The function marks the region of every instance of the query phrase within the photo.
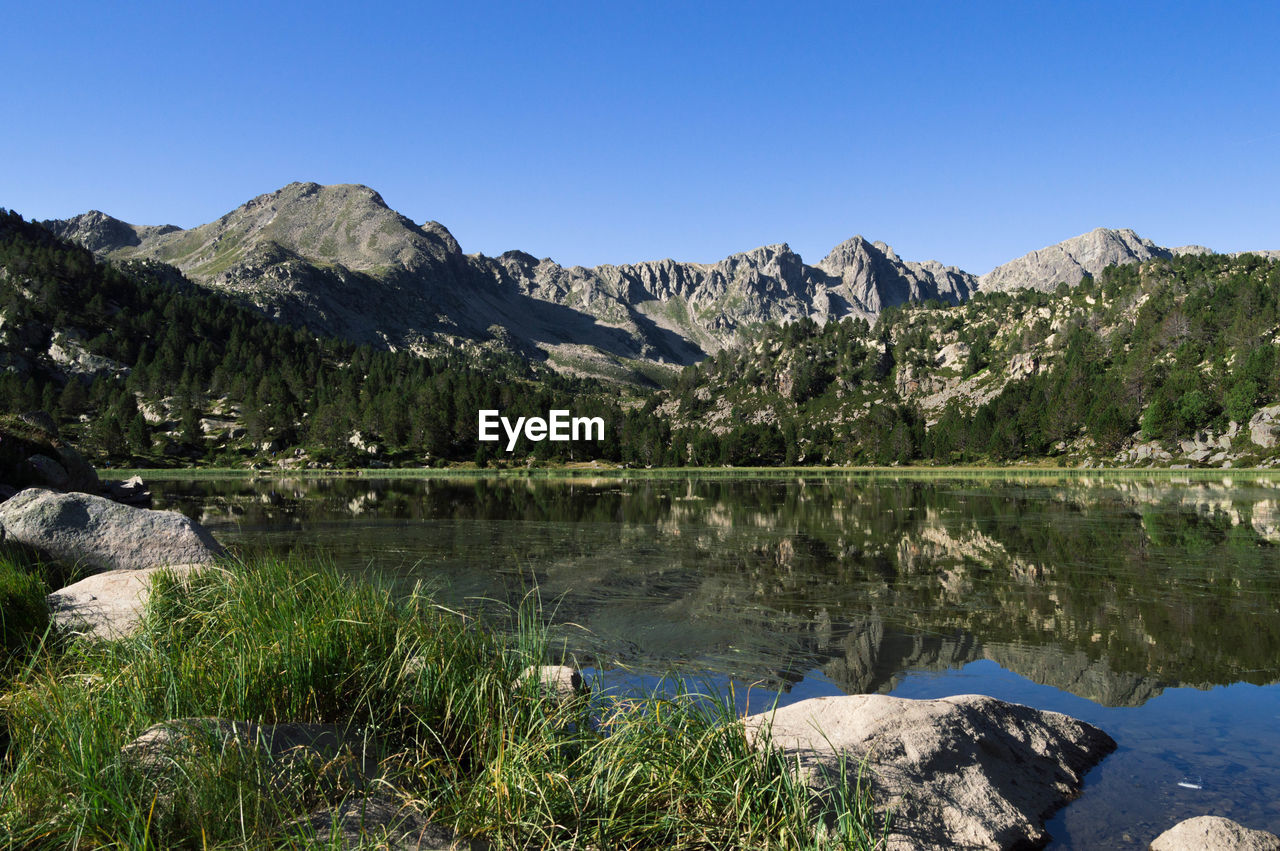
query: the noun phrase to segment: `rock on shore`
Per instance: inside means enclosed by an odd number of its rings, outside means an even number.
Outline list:
[[[1115,742],[1099,729],[1069,717],[975,694],[932,700],[911,700],[878,695],[856,695],[812,699],[744,719],[751,734],[768,724],[774,744],[798,759],[813,786],[828,788],[840,778],[833,772],[840,756],[846,757],[852,778],[863,761],[878,813],[892,812],[888,849],[997,849],[1035,847],[1048,839],[1042,822],[1048,815],[1079,794],[1084,773],[1115,748]]]
[[[82,493],[63,493],[30,487],[0,504],[0,523],[9,539],[35,548],[53,559],[94,571],[127,570],[166,565],[211,564],[224,550],[206,530],[178,512],[156,511],[126,506],[104,498]]]
[[[1268,832],[1249,829],[1229,819],[1215,816],[1201,816],[1183,821],[1163,833],[1150,844],[1151,851],[1280,851],[1280,837]]]
[[[110,571],[94,575],[65,587],[48,595],[51,618],[55,626],[62,630],[73,631],[93,639],[113,639],[123,637],[136,631],[140,625],[154,574],[165,570],[181,576],[206,567],[202,565],[194,566],[172,566]]]

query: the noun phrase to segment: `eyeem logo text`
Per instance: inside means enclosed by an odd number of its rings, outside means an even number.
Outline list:
[[[569,410],[550,410],[547,418],[537,417],[518,417],[514,422],[500,415],[498,410],[487,409],[479,411],[479,430],[478,439],[482,441],[495,442],[501,439],[498,429],[500,425],[507,438],[506,452],[513,451],[520,435],[535,443],[545,439],[555,442],[590,440],[600,441],[604,439],[605,425],[603,417],[571,417]]]

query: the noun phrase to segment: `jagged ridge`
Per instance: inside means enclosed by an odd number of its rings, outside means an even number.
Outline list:
[[[131,225],[96,211],[45,226],[111,259],[149,258],[171,263],[204,285],[244,297],[276,319],[323,333],[394,348],[418,348],[443,335],[501,340],[529,354],[544,353],[562,370],[609,374],[610,367],[636,360],[687,365],[736,342],[741,329],[765,322],[810,318],[820,324],[849,317],[873,320],[887,307],[934,299],[954,304],[966,301],[979,291],[1052,290],[1062,281],[1072,286],[1109,266],[1210,251],[1202,246],[1163,248],[1129,230],[1098,229],[1030,253],[979,277],[936,261],[904,262],[888,245],[856,236],[837,246],[816,265],[809,265],[785,243],[761,247],[708,264],[661,260],[636,264],[568,267],[515,250],[493,257],[466,255],[448,229],[435,221],[418,225],[388,207],[379,194],[366,186],[295,183],[254,199],[215,221],[189,230]]]
[[[784,243],[730,256],[716,264],[661,261],[591,268],[567,267],[514,250],[496,258],[464,254],[446,227],[432,221],[420,226],[390,209],[376,192],[364,186],[296,183],[254,199],[216,221],[191,229],[138,227],[95,212],[46,225],[112,259],[150,258],[170,263],[207,286],[245,296],[275,318],[363,342],[410,348],[437,333],[487,338],[500,329],[524,345],[556,354],[641,359],[687,365],[731,343],[740,327],[810,317],[820,323],[849,316],[873,318],[886,306],[934,298],[957,303],[974,293],[975,277],[937,262],[904,263],[887,245],[856,237],[835,248],[819,265],[810,267]]]

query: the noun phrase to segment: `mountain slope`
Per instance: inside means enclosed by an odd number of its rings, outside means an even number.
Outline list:
[[[886,245],[857,237],[839,246],[817,266],[809,266],[785,244],[761,247],[709,265],[666,260],[617,266],[567,267],[514,250],[495,258],[464,254],[448,230],[434,221],[419,226],[387,207],[377,192],[362,186],[296,183],[255,199],[215,221],[189,230],[134,226],[95,212],[45,225],[113,260],[147,257],[169,263],[206,286],[244,297],[277,319],[348,339],[398,348],[419,348],[442,335],[507,339],[527,353],[539,348],[566,371],[593,370],[635,359],[689,365],[733,342],[740,328],[764,322],[811,318],[821,322],[846,317],[873,318],[883,307],[932,298],[958,304],[974,292],[975,277],[935,262],[905,263]]]
[[[1280,262],[1253,255],[1186,254],[1115,266],[1062,292],[981,292],[960,306],[910,305],[884,310],[874,328],[858,322],[764,326],[742,343],[685,372],[656,405],[688,463],[772,464],[808,463],[885,465],[923,459],[939,463],[1000,463],[1051,458],[1062,465],[1207,466],[1280,465]]]
[[[1204,246],[1161,247],[1129,230],[1098,229],[1030,253],[979,277],[935,261],[905,262],[888,245],[856,236],[838,245],[816,265],[809,265],[786,244],[763,246],[710,264],[661,260],[634,264],[568,267],[515,250],[494,257],[464,254],[456,239],[439,222],[417,224],[389,208],[379,194],[365,186],[294,183],[254,199],[214,221],[191,229],[131,225],[95,211],[44,226],[113,260],[148,258],[172,264],[198,283],[248,301],[274,319],[322,334],[396,350],[427,351],[435,343],[459,339],[493,341],[526,357],[545,359],[562,372],[639,380],[657,365],[690,365],[739,342],[745,330],[766,323],[811,319],[820,325],[848,318],[875,320],[885,309],[920,302],[964,303],[976,295],[1025,289],[1048,292],[1063,282],[1072,287],[1109,267],[1209,252]]]
[[[202,460],[237,465],[253,462],[280,466],[409,463],[415,466],[493,457],[493,446],[478,441],[476,411],[493,407],[524,418],[571,406],[576,415],[601,417],[615,430],[627,420],[617,404],[617,387],[570,378],[487,346],[439,346],[415,356],[296,331],[189,281],[169,266],[147,261],[109,264],[16,214],[0,210],[0,413],[44,410],[83,448],[102,462],[168,466]],[[621,460],[619,439],[569,445],[548,441],[520,446],[521,456]]]
[[[978,287],[982,292],[1005,291],[1027,288],[1045,292],[1054,290],[1060,282],[1075,286],[1084,274],[1096,276],[1108,266],[1140,262],[1157,257],[1166,258],[1174,255],[1172,250],[1158,246],[1129,229],[1116,230],[1098,228],[1087,233],[1027,254],[1000,266],[978,279]]]

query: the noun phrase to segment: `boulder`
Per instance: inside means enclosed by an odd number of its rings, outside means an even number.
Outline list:
[[[1011,380],[1015,380],[1036,374],[1039,370],[1039,360],[1033,353],[1021,353],[1013,355],[1009,362],[1008,371]]]
[[[65,490],[71,478],[64,467],[57,461],[43,454],[37,453],[28,457],[26,462],[31,471],[34,481],[44,486],[58,490]]]
[[[1150,844],[1151,851],[1280,851],[1280,837],[1268,832],[1249,829],[1229,819],[1215,816],[1202,816],[1182,821],[1163,833]]]
[[[337,806],[320,808],[303,819],[294,822],[289,826],[301,829],[302,834],[322,848],[340,848],[373,847],[390,851],[450,851],[468,846],[459,841],[455,832],[450,828],[432,823],[422,814],[385,795],[376,795],[366,798],[346,801]]]
[[[528,666],[517,679],[517,686],[531,679],[536,679],[543,690],[558,700],[566,700],[582,694],[586,689],[581,673],[572,667],[561,665]]]
[[[932,849],[1036,847],[1047,840],[1043,819],[1079,793],[1084,773],[1115,748],[1115,742],[1101,730],[1070,717],[973,694],[934,700],[911,700],[879,695],[856,695],[810,699],[744,719],[751,736],[768,726],[773,744],[798,761],[809,782],[822,790],[839,781],[839,759],[848,759],[849,776],[855,776],[863,763],[878,814],[892,813],[887,849]]]
[[[1280,405],[1275,405],[1258,410],[1249,421],[1248,425],[1251,442],[1263,448],[1275,448],[1277,441],[1277,425],[1275,421],[1280,415]]]
[[[1262,448],[1274,448],[1276,444],[1275,424],[1268,421],[1251,422],[1249,426],[1250,430],[1250,439],[1256,445]]]
[[[935,358],[935,364],[942,369],[951,369],[962,370],[965,365],[970,354],[970,346],[963,342],[955,342],[942,347],[938,352]]]
[[[47,597],[53,623],[58,629],[76,633],[95,639],[113,639],[130,635],[139,628],[154,576],[157,572],[168,571],[180,576],[185,576],[205,566],[174,566],[110,571],[94,575],[54,592]]]
[[[57,457],[61,465],[67,472],[69,480],[65,490],[96,494],[100,489],[100,481],[96,470],[80,454],[75,448],[67,445],[57,446]]]
[[[31,486],[54,486],[60,489],[94,493],[98,492],[99,484],[96,472],[80,454],[57,437],[56,430],[48,428],[50,424],[48,416],[36,411],[22,416],[0,415],[0,482],[20,488]]]
[[[60,493],[30,487],[0,505],[0,522],[10,539],[34,548],[59,561],[98,571],[142,568],[169,565],[210,564],[224,551],[208,531],[180,513],[155,511],[123,505],[101,497],[80,493]]]

